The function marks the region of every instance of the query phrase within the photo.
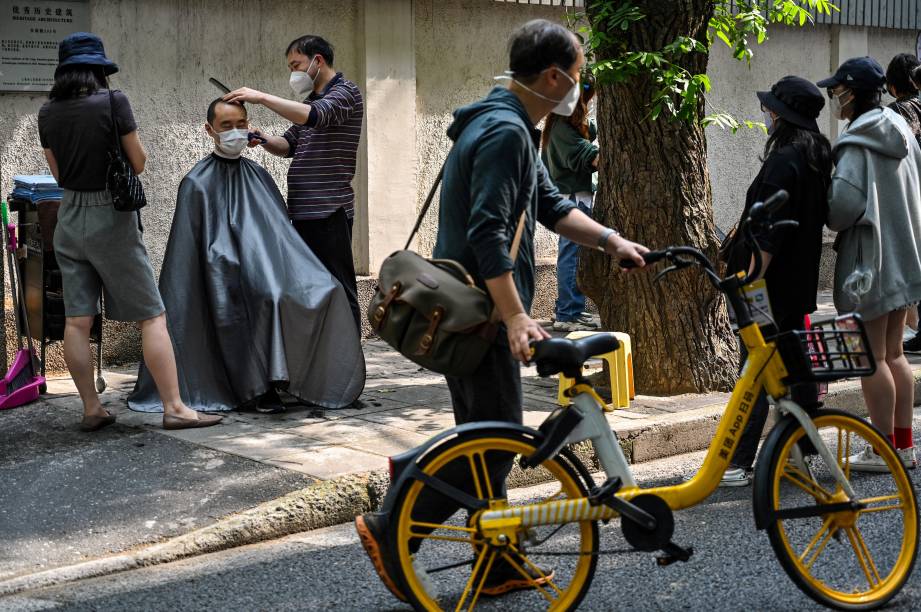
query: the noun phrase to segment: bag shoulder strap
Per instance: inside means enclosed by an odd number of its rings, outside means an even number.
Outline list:
[[[446,162],[446,160],[442,165],[436,178],[429,192],[422,208],[418,216],[414,226],[404,247],[404,250],[410,249],[409,248],[413,239],[417,233],[425,216],[429,209],[442,179]]]
[[[111,89],[108,89],[108,93],[113,136],[114,146],[114,151],[119,154],[122,155],[122,150],[114,108],[115,104],[114,94]]]
[[[509,254],[513,263],[516,261],[521,242],[526,221],[527,208],[524,209],[526,210],[522,211],[510,249]]]
[[[438,187],[442,180],[446,163],[444,162],[428,194],[407,241],[404,246],[404,250],[409,249],[412,241],[419,229],[423,220],[431,205]],[[515,262],[519,250],[525,224],[527,207],[521,214],[509,252],[511,260]]]

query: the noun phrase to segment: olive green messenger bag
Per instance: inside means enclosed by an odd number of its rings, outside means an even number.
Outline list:
[[[427,259],[408,249],[431,205],[444,172],[443,166],[428,195],[404,249],[395,252],[385,259],[381,266],[377,289],[370,302],[367,315],[372,328],[387,343],[405,357],[425,368],[441,374],[458,377],[470,375],[477,369],[494,341],[499,327],[499,316],[486,292],[476,286],[471,276],[459,262],[446,259]],[[512,262],[516,259],[525,223],[526,209],[521,215],[510,249]]]

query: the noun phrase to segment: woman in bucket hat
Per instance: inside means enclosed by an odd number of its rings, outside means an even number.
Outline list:
[[[185,406],[180,397],[173,349],[167,330],[164,310],[135,212],[115,211],[106,184],[108,156],[118,133],[124,154],[136,173],[143,173],[146,157],[128,99],[122,92],[108,90],[107,77],[119,70],[116,64],[106,57],[101,39],[91,33],[75,33],[61,41],[54,85],[38,116],[40,142],[53,175],[64,191],[54,238],[54,250],[62,274],[66,322],[64,338],[64,357],[84,404],[83,431],[96,431],[113,423],[116,418],[102,407],[94,385],[89,336],[94,317],[100,312],[100,297],[103,292],[108,319],[140,322],[144,356],[154,376],[164,404],[163,427],[171,429],[216,425],[222,418],[199,414]]]
[[[747,191],[742,219],[746,218],[753,203],[765,200],[781,189],[789,192],[789,198],[775,215],[775,221],[790,220],[798,222],[798,227],[755,233],[762,251],[762,276],[766,281],[772,313],[779,332],[803,328],[805,316],[815,311],[824,224],[827,210],[827,197],[832,167],[830,143],[820,132],[816,121],[825,103],[822,94],[811,82],[797,76],[785,76],[767,91],[757,92],[769,136],[764,152],[761,170]],[[722,486],[744,486],[748,484],[760,437],[768,415],[767,396],[763,391],[753,406],[751,417],[722,481]],[[737,238],[724,252],[730,272],[749,271],[754,265],[754,254]],[[817,403],[817,389],[813,384],[793,388],[794,399],[805,407]]]
[[[837,232],[834,292],[835,307],[842,313],[856,311],[863,316],[877,368],[873,376],[860,378],[864,397],[873,424],[889,437],[906,466],[911,469],[917,465],[912,438],[912,419],[914,384],[911,368],[903,353],[902,338],[908,308],[921,299],[921,150],[908,124],[897,112],[880,106],[881,92],[886,80],[882,67],[870,56],[846,60],[834,75],[816,84],[827,89],[836,117],[849,123],[834,145],[836,166],[829,198],[828,226]],[[851,469],[872,472],[888,471],[885,462],[868,446],[849,459]]]

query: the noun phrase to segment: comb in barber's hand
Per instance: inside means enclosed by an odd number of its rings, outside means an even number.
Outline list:
[[[219,89],[225,94],[232,92],[228,87],[213,77],[209,77],[209,82]]]

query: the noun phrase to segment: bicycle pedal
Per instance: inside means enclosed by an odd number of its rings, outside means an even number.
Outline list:
[[[611,477],[600,485],[593,488],[587,498],[591,506],[597,506],[604,503],[618,492],[622,485],[622,481],[620,477]]]
[[[657,566],[664,567],[670,565],[676,561],[687,562],[693,554],[693,547],[684,548],[672,542],[671,542],[662,550],[665,554],[656,557]]]

